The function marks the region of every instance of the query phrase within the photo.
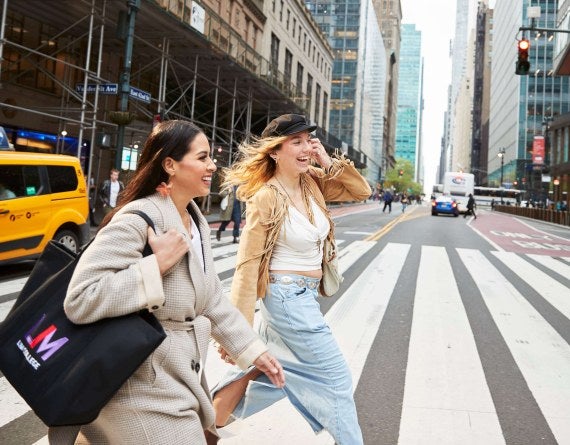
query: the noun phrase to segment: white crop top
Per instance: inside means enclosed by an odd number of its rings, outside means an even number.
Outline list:
[[[284,221],[279,235],[273,250],[270,262],[270,270],[282,270],[303,271],[316,270],[321,268],[323,253],[323,243],[329,232],[330,227],[329,222],[325,215],[312,199],[310,201],[315,222],[314,225],[301,213],[293,206],[289,206],[289,215]]]

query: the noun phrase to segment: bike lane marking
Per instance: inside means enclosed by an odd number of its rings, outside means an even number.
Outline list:
[[[498,250],[518,253],[523,254],[533,254],[560,257],[570,257],[570,240],[550,234],[534,228],[512,216],[495,212],[488,212],[470,222],[470,227],[494,246]]]

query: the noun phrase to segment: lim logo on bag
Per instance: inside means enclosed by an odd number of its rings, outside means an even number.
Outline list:
[[[27,362],[36,370],[42,365],[32,354],[29,349],[33,350],[43,362],[47,361],[51,356],[70,340],[66,337],[62,337],[58,339],[52,340],[57,331],[56,325],[52,324],[40,332],[38,328],[46,317],[45,313],[31,328],[24,336],[24,341],[18,339],[17,346],[22,352]]]

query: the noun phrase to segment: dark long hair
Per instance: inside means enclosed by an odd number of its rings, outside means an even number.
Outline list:
[[[135,200],[154,194],[157,186],[163,182],[167,183],[170,177],[163,168],[162,163],[167,156],[179,162],[187,153],[191,144],[198,134],[203,133],[201,129],[191,122],[182,120],[171,120],[156,125],[148,137],[144,145],[138,162],[136,171],[132,179],[119,196],[117,205],[113,211],[104,217],[99,228],[103,227],[110,221],[114,214],[127,204]]]

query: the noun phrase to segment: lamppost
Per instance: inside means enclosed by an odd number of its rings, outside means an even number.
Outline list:
[[[501,164],[500,169],[500,178],[501,198],[501,204],[503,204],[503,180],[504,166],[504,162],[505,148],[500,148],[498,154],[498,158],[499,156]]]
[[[560,184],[560,182],[559,178],[555,178],[553,181],[553,200],[555,204],[559,201],[558,192],[558,188]]]

